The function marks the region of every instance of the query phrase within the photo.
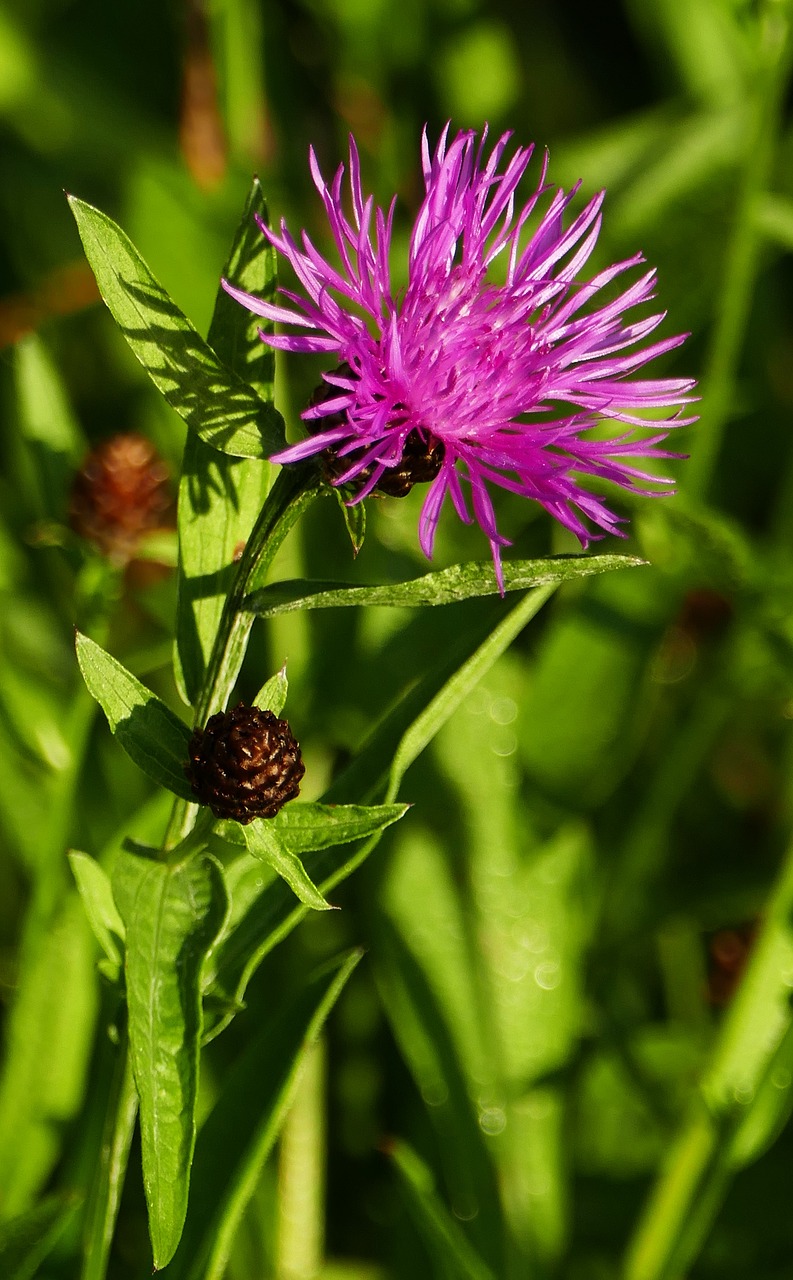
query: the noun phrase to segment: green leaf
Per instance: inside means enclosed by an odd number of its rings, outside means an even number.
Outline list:
[[[416,607],[439,605],[499,593],[492,561],[460,564],[400,583],[371,586],[352,586],[341,583],[293,581],[275,583],[252,593],[246,600],[246,607],[263,617],[296,610],[361,605]],[[622,555],[577,556],[570,555],[538,560],[505,562],[503,566],[504,587],[506,592],[548,584],[558,584],[571,579],[646,564],[642,559]]]
[[[193,704],[198,697],[236,563],[266,496],[270,470],[266,463],[228,458],[189,432],[186,442],[179,488],[178,513],[180,565],[177,610],[177,676],[184,699]],[[264,401],[273,400],[274,359],[272,351],[263,345],[255,319],[220,287],[217,294],[207,342],[227,368],[252,385]],[[254,215],[267,216],[258,180],[254,180],[223,274],[244,289],[265,298],[273,297],[276,281],[275,252],[260,231]]]
[[[466,1217],[475,1214],[477,1243],[492,1249],[503,1239],[505,1227],[493,1151],[479,1122],[481,1114],[476,1100],[483,1093],[492,1098],[493,1052],[484,1058],[485,1074],[474,1089],[461,1053],[460,1026],[453,1026],[453,1012],[447,1004],[450,989],[463,993],[477,1007],[472,1017],[481,1028],[481,1005],[477,997],[475,962],[466,940],[466,922],[459,901],[450,900],[442,879],[453,882],[453,874],[440,848],[430,848],[432,864],[419,891],[441,889],[441,900],[431,902],[432,918],[427,922],[426,941],[445,957],[447,981],[439,986],[437,972],[432,974],[424,961],[421,965],[392,919],[393,901],[382,911],[378,895],[374,925],[378,941],[374,963],[378,992],[397,1043],[423,1097],[428,1103],[428,1117],[438,1135],[445,1184],[453,1206]],[[415,836],[408,843],[415,850],[417,863],[427,842]],[[415,933],[420,935],[424,912],[415,914]],[[397,856],[401,855],[404,843],[400,841]]]
[[[159,284],[125,233],[105,214],[72,196],[68,197],[87,256],[103,298],[137,358],[170,405],[207,445],[233,456],[264,459],[284,445],[283,420],[271,404],[261,400],[254,390],[223,364]]]
[[[191,1197],[183,1242],[172,1264],[171,1280],[219,1280],[225,1273],[226,1262],[242,1216],[293,1099],[300,1069],[306,1054],[316,1038],[362,953],[358,951],[333,962],[296,992],[288,992],[280,1002],[276,1016],[271,1014],[223,1082],[223,1091],[198,1136]]]
[[[273,350],[262,342],[259,331],[272,332],[274,324],[248,312],[220,286],[218,290],[207,340],[222,362],[255,388],[263,400],[272,402],[275,367]],[[267,209],[258,178],[254,178],[230,252],[221,275],[239,288],[268,301],[274,301],[277,285],[277,253],[261,231],[257,218],[269,224]]]
[[[389,1144],[387,1150],[400,1176],[400,1185],[409,1208],[439,1268],[459,1280],[495,1280],[494,1274],[470,1244],[461,1227],[436,1195],[432,1173],[408,1145],[398,1140]]]
[[[126,973],[131,1061],[140,1102],[143,1172],[155,1269],[164,1268],[177,1248],[186,1212],[191,1164],[195,1139],[195,1115],[202,1020],[200,989],[202,968],[207,953],[222,926],[228,905],[222,871],[208,856],[173,866],[121,853],[113,871],[113,890],[127,929]]]
[[[23,481],[29,488],[37,517],[47,519],[64,519],[66,515],[67,495],[75,470],[87,446],[73,414],[57,371],[42,342],[35,336],[27,336],[15,348],[15,378],[22,440],[25,446],[25,458],[23,464]]]
[[[190,738],[190,730],[172,711],[123,667],[119,662],[86,636],[76,633],[77,657],[87,688],[105,712],[110,728],[133,761],[151,778],[184,799],[193,800],[193,795],[184,773]]]
[[[79,851],[71,851],[67,856],[93,933],[112,965],[120,966],[122,956],[119,942],[123,942],[125,935],[124,925],[113,898],[110,879],[102,866],[88,855]]]
[[[286,805],[275,817],[273,825],[283,845],[290,853],[301,854],[326,848],[364,838],[380,831],[403,816],[410,806],[404,804],[394,804],[371,806],[341,805],[327,805],[316,802]]]
[[[83,1105],[98,1009],[95,946],[78,893],[70,890],[58,911],[50,915],[35,945],[25,956],[15,985],[14,1000],[5,1018],[3,1069],[0,1079],[0,1217],[7,1218],[27,1210],[46,1184],[63,1152],[62,1135],[76,1120]]]
[[[207,445],[190,432],[185,443],[178,499],[179,571],[177,583],[176,666],[178,684],[186,702],[194,704],[198,698],[229,590],[237,568],[236,563],[260,511],[266,494],[269,466],[259,461],[230,458]]]
[[[244,827],[246,847],[253,856],[270,865],[289,886],[302,903],[316,910],[328,910],[332,908],[312,882],[299,858],[294,854],[289,852],[269,819],[256,819]]]
[[[27,1212],[4,1223],[0,1228],[0,1272],[5,1280],[32,1280],[40,1273],[39,1268],[77,1213],[78,1204],[74,1197],[50,1196]]]
[[[266,681],[253,700],[253,705],[263,710],[269,710],[278,717],[281,713],[286,701],[288,690],[288,681],[285,666],[278,672],[267,681]]]

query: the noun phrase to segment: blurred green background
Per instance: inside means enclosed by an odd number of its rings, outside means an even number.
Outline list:
[[[402,792],[416,807],[334,899],[344,911],[308,921],[267,959],[248,992],[248,1009],[207,1053],[206,1107],[275,991],[342,946],[363,943],[368,951],[335,1010],[305,1112],[309,1144],[288,1155],[307,1187],[300,1230],[320,1236],[322,1191],[310,1191],[327,1151],[323,1269],[289,1251],[274,1158],[250,1206],[227,1273],[236,1280],[451,1277],[790,1277],[790,1048],[773,1065],[770,1103],[727,1164],[704,1167],[691,1239],[678,1262],[652,1264],[641,1218],[654,1178],[673,1153],[725,1034],[736,988],[790,844],[793,695],[793,451],[789,434],[793,404],[793,138],[788,117],[788,4],[742,0],[533,0],[213,0],[4,0],[0,12],[0,593],[0,989],[4,1013],[4,1065],[0,1083],[0,1218],[85,1187],[109,1000],[63,855],[70,845],[109,859],[123,834],[158,838],[167,810],[112,741],[78,685],[70,629],[106,615],[107,647],[177,708],[170,666],[174,589],[168,570],[114,572],[65,528],[71,479],[88,446],[124,430],[149,436],[177,476],[184,428],[152,388],[101,305],[62,191],[102,207],[123,226],[175,300],[205,333],[224,259],[255,171],[274,215],[328,243],[306,163],[309,142],[330,174],[356,134],[367,186],[384,205],[398,191],[397,252],[420,200],[420,130],[483,125],[550,148],[552,181],[609,191],[596,266],[642,251],[658,270],[666,333],[692,331],[663,372],[703,377],[702,425],[682,434],[677,497],[632,505],[630,549],[653,563],[560,592],[410,772]],[[381,609],[287,617],[255,632],[242,680],[249,695],[288,657],[291,720],[308,760],[304,796],[315,798],[389,705],[467,628],[479,625],[487,606],[474,601],[416,615]],[[320,503],[281,555],[280,574],[387,582],[423,571],[415,532],[421,494],[370,505],[368,542],[354,564],[335,503]],[[383,1149],[395,1138],[407,1141],[434,1176],[439,1215],[480,1253],[490,1272],[469,1271],[413,1200]],[[133,1153],[109,1275],[144,1277],[150,1266],[138,1157]],[[524,557],[577,549],[543,514],[503,500],[499,521]],[[55,1279],[79,1275],[79,1207],[27,1272]],[[322,366],[279,360],[278,403],[294,421]],[[447,515],[438,534],[437,565],[487,554],[482,537]],[[782,903],[773,994],[793,985],[787,906]],[[757,1004],[738,1029],[754,1044],[768,1035],[772,1015]],[[730,1107],[754,1101],[732,1073]]]

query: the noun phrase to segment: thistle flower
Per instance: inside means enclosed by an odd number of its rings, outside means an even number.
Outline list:
[[[565,216],[581,184],[566,192],[546,184],[547,154],[534,193],[517,212],[516,191],[535,149],[519,147],[507,159],[508,132],[486,153],[487,127],[478,145],[474,131],[460,132],[449,144],[447,125],[433,154],[424,133],[422,151],[425,194],[411,234],[407,286],[398,295],[392,288],[389,263],[395,199],[386,212],[363,194],[357,148],[350,137],[349,176],[352,222],[343,209],[344,165],[327,185],[312,149],[309,162],[341,261],[336,267],[320,254],[304,231],[299,247],[283,221],[278,232],[261,223],[262,232],[291,265],[303,291],[279,290],[288,305],[264,301],[222,282],[229,293],[256,314],[303,332],[260,335],[272,348],[328,354],[335,366],[323,374],[324,384],[302,416],[311,435],[273,456],[281,464],[324,453],[333,484],[354,486],[353,503],[378,490],[406,492],[414,480],[430,480],[420,519],[419,542],[429,558],[446,495],[463,521],[477,520],[489,541],[500,587],[500,549],[509,542],[498,530],[490,489],[498,486],[537,501],[585,546],[604,533],[622,534],[619,517],[581,482],[593,476],[650,496],[672,481],[636,467],[636,460],[681,456],[660,448],[671,427],[695,420],[679,416],[695,383],[685,379],[632,377],[650,361],[680,345],[686,334],[645,343],[665,315],[625,318],[654,296],[654,270],[614,289],[613,282],[644,261],[640,253],[581,280],[599,233],[604,192],[595,195],[565,228]],[[501,259],[500,278],[490,278],[496,259]],[[536,228],[525,231],[536,209]]]

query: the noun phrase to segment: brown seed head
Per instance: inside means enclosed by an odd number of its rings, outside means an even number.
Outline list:
[[[168,482],[168,470],[150,442],[138,433],[124,433],[115,436],[96,447],[88,456],[73,481],[69,509],[69,519],[72,528],[114,562],[124,566],[132,559],[142,538],[147,532],[168,526],[172,502]]]
[[[186,775],[199,802],[210,807],[216,817],[235,820],[243,825],[259,817],[272,817],[289,801],[298,795],[300,782],[305,771],[299,747],[286,720],[280,719],[271,712],[241,703],[234,709],[212,715],[203,729],[195,729],[189,744],[189,762],[185,769]]]

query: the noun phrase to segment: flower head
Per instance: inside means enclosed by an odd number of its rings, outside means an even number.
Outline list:
[[[261,336],[269,345],[293,352],[327,352],[333,365],[323,376],[325,384],[302,416],[312,434],[273,457],[283,464],[321,453],[333,459],[332,483],[353,485],[355,502],[377,489],[394,492],[398,476],[429,481],[418,532],[424,553],[430,558],[440,513],[447,494],[464,522],[476,519],[488,538],[501,585],[500,548],[508,542],[498,531],[490,491],[494,485],[536,500],[584,545],[605,533],[620,533],[620,520],[581,480],[591,475],[646,494],[645,485],[672,483],[635,466],[637,459],[678,456],[659,448],[671,427],[693,421],[680,415],[694,385],[689,379],[632,377],[646,363],[681,344],[686,334],[646,343],[664,313],[633,319],[634,311],[654,296],[654,270],[613,288],[613,282],[644,261],[640,253],[584,280],[580,277],[599,237],[603,191],[565,225],[565,215],[579,188],[566,192],[546,185],[547,155],[534,193],[519,207],[515,194],[535,149],[519,147],[508,157],[509,132],[486,151],[487,128],[480,141],[468,130],[448,142],[448,125],[432,155],[424,132],[422,153],[425,194],[410,239],[407,287],[397,295],[392,288],[389,261],[395,198],[386,212],[363,194],[357,148],[351,137],[349,155],[350,221],[342,197],[344,165],[327,185],[311,150],[310,165],[340,258],[336,267],[320,254],[304,231],[299,246],[283,222],[278,233],[262,224],[263,233],[292,266],[303,292],[280,290],[287,305],[266,302],[222,282],[229,293],[255,313],[300,331]],[[524,230],[537,209],[535,230]],[[499,278],[490,274],[500,258]]]

